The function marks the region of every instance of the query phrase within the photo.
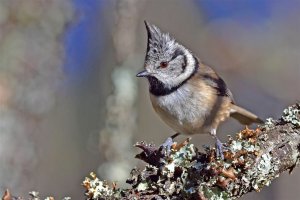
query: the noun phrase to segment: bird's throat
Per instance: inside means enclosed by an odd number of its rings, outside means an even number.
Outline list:
[[[172,87],[169,87],[161,81],[156,78],[152,76],[149,76],[147,77],[149,82],[149,89],[150,93],[156,96],[164,96],[170,94],[174,92],[179,88],[184,85],[187,81],[195,75],[199,67],[198,62],[195,65],[193,72],[190,76],[187,77],[184,81],[179,84]]]

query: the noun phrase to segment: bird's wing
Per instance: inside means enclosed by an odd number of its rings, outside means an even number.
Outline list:
[[[199,66],[199,72],[198,72],[201,79],[208,85],[216,90],[217,94],[217,95],[226,97],[230,98],[231,102],[230,108],[231,108],[230,112],[230,116],[234,118],[243,124],[248,125],[252,123],[263,123],[263,120],[262,120],[257,116],[251,112],[243,108],[236,105],[235,105],[232,93],[231,92],[227,87],[226,84],[222,78],[218,76],[214,70],[207,65],[200,63]]]
[[[230,98],[232,102],[233,103],[234,103],[234,99],[232,94],[230,90],[228,89],[226,84],[222,78],[211,68],[208,65],[201,63],[199,67],[200,78],[208,85],[215,89],[218,96],[225,96]]]

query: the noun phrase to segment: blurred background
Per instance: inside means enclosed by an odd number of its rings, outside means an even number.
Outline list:
[[[63,0],[0,0],[0,189],[10,188],[14,195],[26,195],[28,191],[37,190],[42,194],[57,197],[70,196],[76,199],[83,199],[84,190],[80,185],[85,176],[94,170],[102,179],[118,181],[117,185],[126,187],[125,181],[131,168],[145,164],[132,158],[138,152],[132,145],[137,141],[145,140],[160,145],[172,132],[156,115],[150,106],[147,81],[138,79],[134,76],[143,66],[146,47],[146,33],[143,22],[145,19],[174,36],[204,61],[212,66],[224,78],[235,97],[236,102],[264,118],[271,117],[278,118],[286,106],[300,99],[300,20],[299,15],[300,1],[244,0],[217,1],[189,0],[184,1],[176,0]],[[296,169],[292,175],[284,174],[261,192],[248,194],[241,199],[299,199],[300,170]],[[229,120],[218,131],[223,142],[231,134],[244,128],[233,120]],[[214,144],[208,135],[196,135],[191,141],[201,148],[202,144]]]

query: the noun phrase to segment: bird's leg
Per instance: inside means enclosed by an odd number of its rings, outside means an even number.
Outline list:
[[[211,134],[216,141],[215,145],[216,147],[216,154],[217,158],[222,158],[220,159],[224,160],[223,148],[223,144],[221,142],[218,138],[216,134],[216,129],[212,129]]]
[[[174,138],[175,138],[181,133],[175,133],[175,134],[167,138],[163,144],[160,146],[163,147],[166,149],[168,156],[171,150],[171,146],[172,148]]]
[[[216,137],[215,136],[216,142],[216,146],[217,152],[216,150],[217,154],[217,159],[219,157],[223,160],[224,160],[223,147],[223,145],[220,140]]]

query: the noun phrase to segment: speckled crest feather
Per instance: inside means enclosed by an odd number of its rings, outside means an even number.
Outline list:
[[[170,36],[169,33],[163,33],[157,26],[149,24],[149,23],[145,21],[145,23],[148,35],[147,54],[148,59],[152,59],[159,60],[158,55],[168,54],[172,54],[176,49],[177,45],[174,44],[176,43],[175,39]]]

